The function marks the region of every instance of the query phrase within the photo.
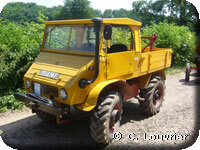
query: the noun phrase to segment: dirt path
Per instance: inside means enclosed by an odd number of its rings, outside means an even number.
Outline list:
[[[124,110],[123,115],[122,124],[117,137],[123,137],[119,140],[106,147],[107,148],[112,148],[119,149],[125,146],[128,148],[137,147],[142,148],[167,148],[169,146],[172,148],[176,148],[191,143],[196,132],[195,127],[197,118],[200,115],[195,115],[195,105],[197,105],[195,98],[195,89],[199,88],[200,84],[194,72],[191,76],[191,81],[187,83],[184,82],[184,72],[167,74],[165,100],[161,109],[160,113],[152,117],[146,117],[139,109],[138,101],[134,99],[125,103],[123,108]],[[65,148],[71,146],[96,146],[89,134],[89,119],[85,118],[62,125],[48,124],[43,122],[28,109],[21,111],[9,111],[0,115],[0,135],[5,143],[9,146],[19,149],[22,148],[44,147]]]

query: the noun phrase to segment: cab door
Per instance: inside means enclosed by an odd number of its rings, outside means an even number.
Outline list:
[[[134,51],[128,51],[126,52],[120,52],[107,54],[107,77],[108,79],[115,78],[125,75],[129,75],[133,74],[134,62],[133,60],[135,53]]]
[[[128,76],[133,74],[134,64],[135,50],[134,41],[134,37],[130,28],[128,27],[130,26],[120,26],[114,25],[116,26],[112,26],[112,35],[110,40],[106,41],[107,43],[107,53],[106,58],[107,62],[106,66],[106,71],[107,79],[116,78],[121,78],[123,79],[125,75]]]

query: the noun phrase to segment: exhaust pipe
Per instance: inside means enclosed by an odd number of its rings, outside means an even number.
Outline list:
[[[94,23],[94,31],[96,36],[95,51],[95,73],[91,80],[81,79],[79,82],[79,87],[81,88],[85,88],[86,86],[87,85],[88,85],[94,82],[98,76],[99,72],[99,37],[101,29],[102,20],[104,19],[97,17],[95,18],[92,19],[92,20]]]

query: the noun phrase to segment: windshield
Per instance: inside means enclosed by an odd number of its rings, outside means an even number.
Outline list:
[[[95,33],[93,27],[94,26],[85,26],[87,25],[81,26],[60,26],[56,25],[54,26],[47,26],[45,41],[44,48],[49,49],[65,50],[72,51],[85,51],[94,52],[95,50]]]

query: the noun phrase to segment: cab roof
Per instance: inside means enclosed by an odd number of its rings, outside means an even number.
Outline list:
[[[102,20],[102,24],[107,24],[122,25],[128,25],[141,26],[142,24],[141,22],[128,18],[103,18]],[[65,24],[93,24],[93,23],[92,19],[77,19],[73,20],[66,20],[50,21],[45,21],[44,24],[47,25],[62,24],[62,25]]]

